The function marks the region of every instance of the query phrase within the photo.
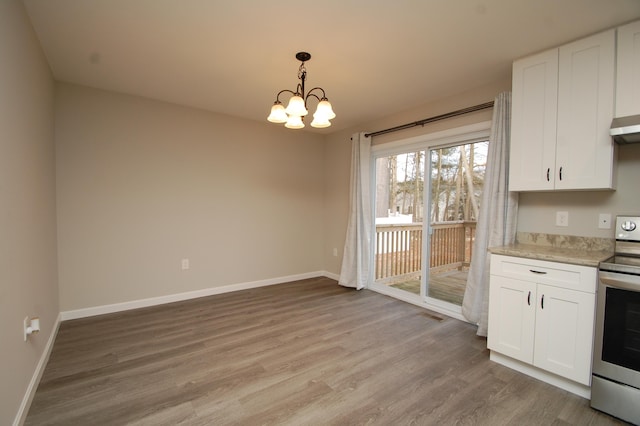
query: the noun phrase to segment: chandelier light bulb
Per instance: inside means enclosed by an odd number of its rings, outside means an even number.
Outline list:
[[[290,98],[288,105],[285,111],[290,117],[292,115],[300,117],[304,116],[308,114],[308,112],[305,106],[305,102],[303,98],[299,95],[295,95]]]
[[[312,122],[311,121],[311,126],[315,128],[325,128],[331,126],[331,124],[327,118],[325,117],[318,117],[316,113]]]
[[[276,123],[287,123],[288,117],[285,111],[285,107],[279,102],[277,102],[271,107],[271,112],[267,119],[271,122]]]
[[[335,118],[336,116],[329,101],[325,98],[318,103],[316,114],[318,114],[319,113],[327,117],[328,120]]]
[[[292,129],[300,129],[305,127],[301,116],[291,115],[288,118],[287,122],[285,123],[285,127]]]

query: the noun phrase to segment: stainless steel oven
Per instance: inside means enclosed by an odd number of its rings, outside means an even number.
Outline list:
[[[616,220],[616,244],[615,255],[599,264],[597,300],[591,403],[592,407],[634,424],[640,424],[640,217],[618,216]]]

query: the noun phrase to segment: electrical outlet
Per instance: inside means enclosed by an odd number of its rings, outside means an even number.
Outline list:
[[[568,227],[569,213],[566,211],[559,211],[557,212],[556,213],[556,226],[563,227]]]
[[[40,322],[38,317],[30,318],[28,315],[23,321],[23,331],[24,341],[27,341],[28,336],[40,332]]]
[[[23,323],[23,333],[24,341],[26,342],[29,334],[28,330],[31,322],[29,316],[28,316],[24,318]]]
[[[337,248],[333,248],[333,256],[336,257],[338,256],[338,252]]]
[[[599,217],[598,228],[601,229],[611,229],[611,214],[600,214]]]
[[[181,261],[181,269],[183,270],[187,270],[190,268],[189,259],[187,258],[183,258]]]

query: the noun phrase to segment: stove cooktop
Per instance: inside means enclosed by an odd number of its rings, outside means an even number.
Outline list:
[[[640,257],[628,256],[617,254],[599,264],[599,269],[603,271],[615,272],[631,274],[636,275],[640,275]]]
[[[616,221],[615,236],[616,240],[615,255],[599,264],[599,269],[603,271],[616,272],[636,275],[640,275],[640,217],[636,216],[617,216]]]

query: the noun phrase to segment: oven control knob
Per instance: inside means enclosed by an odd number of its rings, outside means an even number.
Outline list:
[[[629,221],[625,221],[621,223],[621,228],[625,231],[630,232],[635,230],[636,229],[636,225],[635,222]]]

